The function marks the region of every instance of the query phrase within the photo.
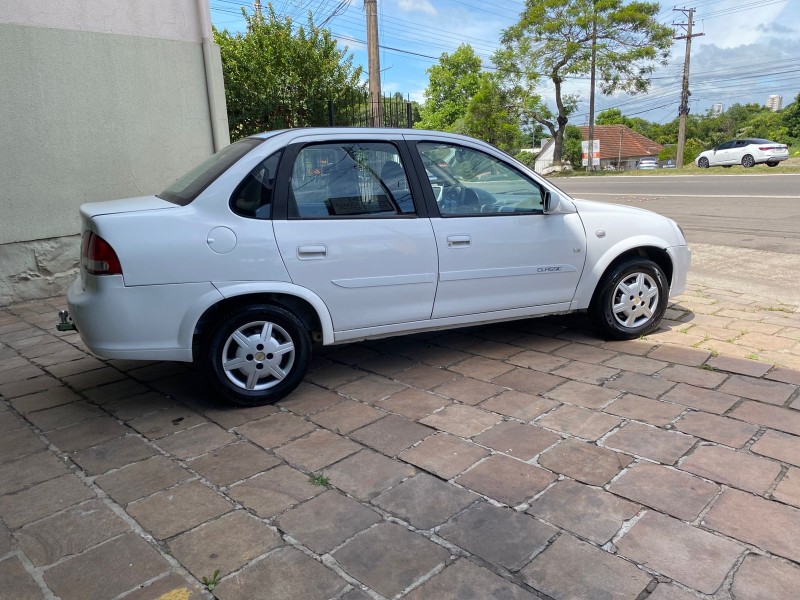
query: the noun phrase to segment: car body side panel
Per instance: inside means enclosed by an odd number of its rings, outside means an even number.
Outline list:
[[[236,216],[225,206],[228,215],[199,210],[190,205],[169,210],[145,210],[139,212],[104,214],[92,218],[90,226],[99,235],[110,242],[121,262],[125,286],[159,285],[217,280],[291,281],[279,253],[271,221],[248,219]],[[218,248],[216,252],[211,247],[224,236],[231,242],[233,248]],[[168,243],[152,244],[150,240],[168,240]]]
[[[82,283],[78,278],[68,290],[68,303],[70,312],[83,340],[93,353],[104,358],[192,361],[191,335],[187,336],[183,322],[191,308],[199,303],[210,305],[223,298],[210,282],[149,286],[125,287],[120,275],[96,277],[89,274]]]
[[[588,308],[597,285],[609,265],[619,256],[625,252],[639,247],[655,247],[665,251],[669,248],[677,246],[685,246],[685,242],[670,221],[659,215],[648,211],[622,206],[575,200],[586,230],[588,239],[587,246],[586,267],[579,283],[571,306],[571,310],[580,310]],[[641,229],[650,233],[630,236],[630,225],[634,220]],[[673,265],[673,269],[678,269],[683,265]]]
[[[334,343],[334,329],[329,309],[322,299],[309,289],[291,283],[281,282],[220,281],[213,284],[224,298],[232,298],[240,296],[272,293],[298,297],[308,302],[316,312],[320,320],[324,345]]]
[[[395,335],[399,333],[409,333],[465,326],[475,326],[489,323],[513,320],[529,317],[565,313],[571,311],[569,302],[562,303],[473,314],[438,318],[428,320],[335,332],[335,343],[360,341],[364,339],[385,337]]]

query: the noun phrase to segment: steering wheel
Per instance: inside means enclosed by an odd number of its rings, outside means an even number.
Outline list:
[[[458,212],[464,198],[466,190],[465,186],[454,184],[443,189],[440,207],[442,213],[456,213]]]

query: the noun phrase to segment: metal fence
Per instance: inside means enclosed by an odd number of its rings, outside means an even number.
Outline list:
[[[233,105],[229,103],[228,116],[231,139],[233,140],[264,131],[301,127],[330,126],[353,127],[413,127],[418,117],[411,102],[403,98],[400,94],[388,95],[375,99],[366,92],[355,90],[332,99],[326,99],[325,96],[301,98],[265,99]]]

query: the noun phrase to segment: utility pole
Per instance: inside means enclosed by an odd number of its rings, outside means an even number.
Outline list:
[[[364,0],[364,6],[366,17],[369,87],[372,126],[377,127],[382,126],[382,102],[381,91],[378,29],[377,12],[377,0]]]
[[[597,25],[596,2],[593,1],[592,37],[591,58],[590,93],[589,122],[588,159],[588,171],[594,171],[594,154],[593,150],[594,144],[595,96],[596,62]]]
[[[692,34],[694,8],[675,8],[672,10],[684,13],[687,18],[686,23],[673,23],[673,25],[683,27],[685,31],[685,35],[675,37],[674,39],[679,40],[685,39],[686,43],[681,100],[679,108],[679,123],[678,142],[676,168],[682,169],[683,165],[686,131],[686,117],[689,112],[689,80],[691,45],[691,39],[705,34],[701,33]]]
[[[254,0],[253,7],[254,5],[254,13],[258,20],[262,20],[263,17],[262,12],[262,8],[260,0]]]

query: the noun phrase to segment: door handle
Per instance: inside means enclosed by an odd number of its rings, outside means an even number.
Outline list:
[[[448,247],[468,247],[471,243],[471,239],[469,235],[453,235],[447,237],[447,243]]]
[[[327,255],[327,246],[320,244],[318,245],[305,245],[297,247],[297,255],[299,260],[316,260],[325,258]]]

